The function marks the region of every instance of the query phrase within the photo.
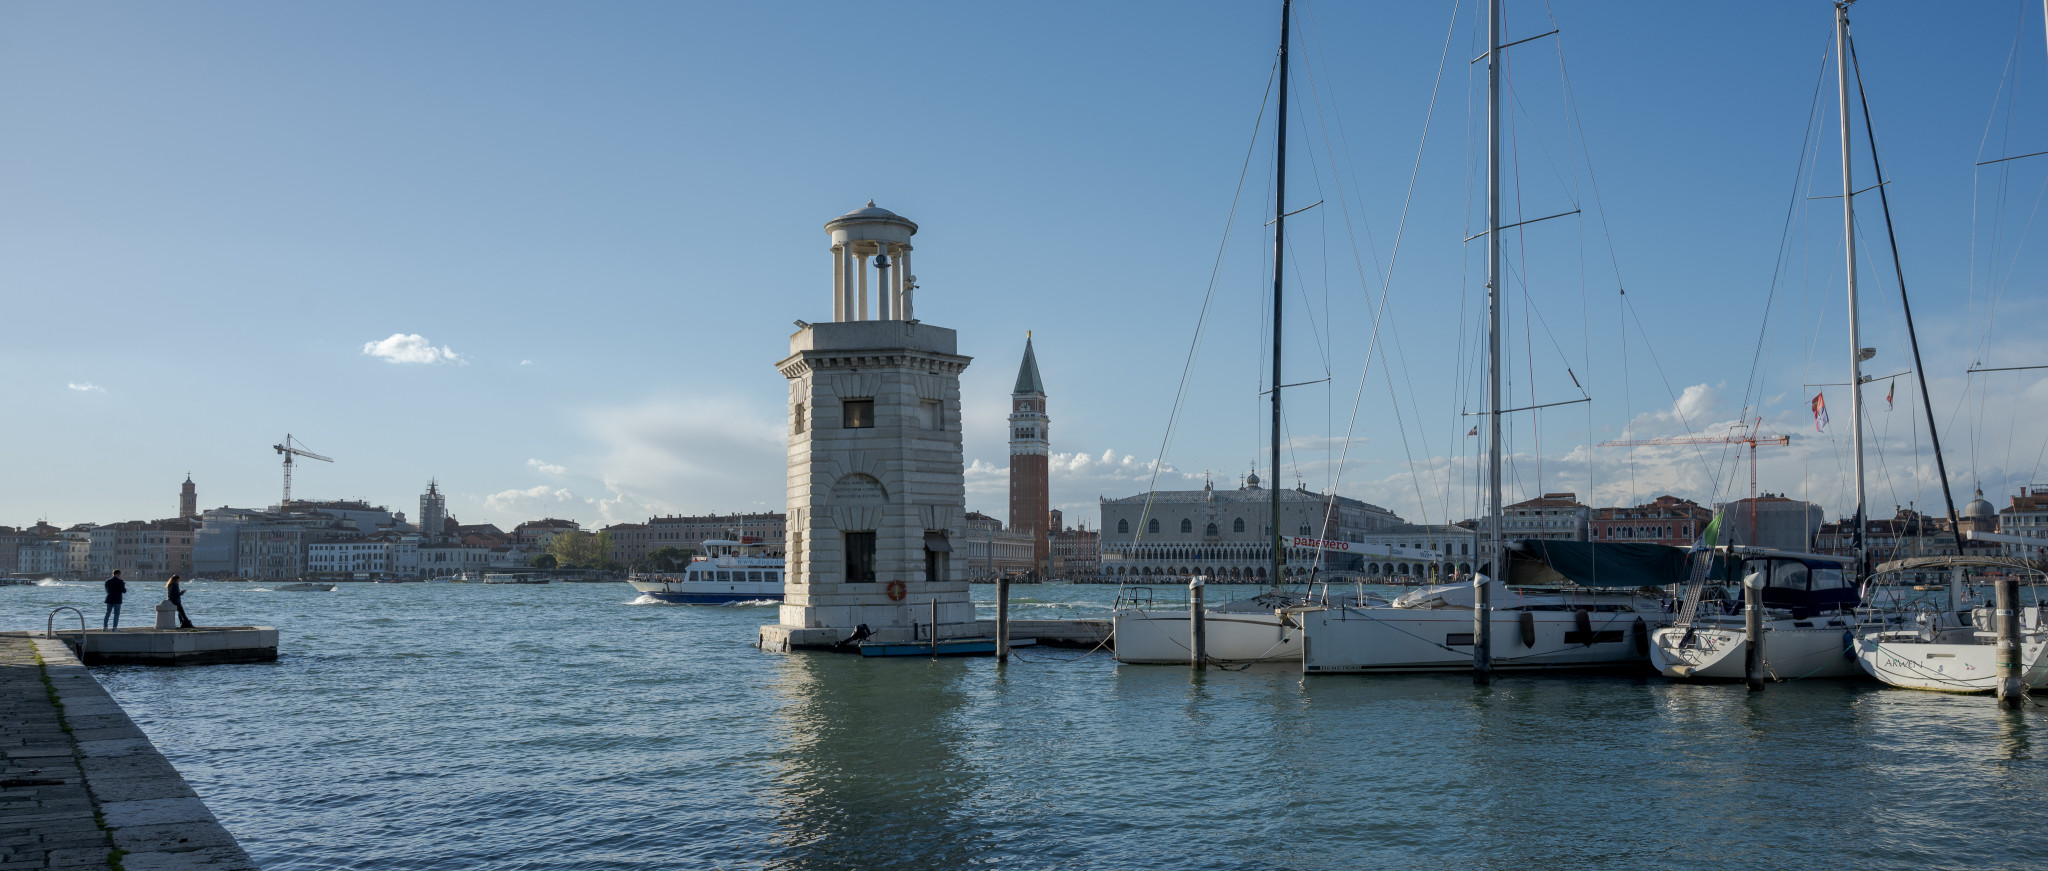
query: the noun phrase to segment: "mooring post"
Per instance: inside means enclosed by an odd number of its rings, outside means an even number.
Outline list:
[[[998,576],[996,584],[997,590],[996,643],[996,653],[999,664],[1006,663],[1009,657],[1009,612],[1010,578],[1006,574]]]
[[[931,656],[936,658],[938,651],[938,618],[939,604],[935,596],[930,604],[930,642]]]
[[[1743,575],[1745,614],[1745,680],[1749,691],[1760,691],[1764,689],[1763,671],[1764,661],[1764,634],[1762,624],[1762,593],[1767,581],[1764,571],[1749,575]],[[1743,563],[1736,562],[1736,571],[1741,574]]]
[[[2027,690],[2022,681],[2022,672],[2020,663],[2017,579],[2009,574],[1997,579],[1995,583],[1996,665],[1998,705],[2010,709],[2019,708],[2025,701]]]
[[[1189,583],[1190,597],[1191,664],[1195,670],[1206,670],[1206,633],[1204,609],[1204,579],[1198,576],[1191,579]]]

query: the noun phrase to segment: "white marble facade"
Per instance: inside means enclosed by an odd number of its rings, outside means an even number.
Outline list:
[[[825,225],[832,237],[834,321],[803,325],[790,338],[790,354],[776,365],[789,383],[787,475],[786,593],[777,625],[762,627],[762,647],[773,650],[836,645],[865,624],[879,641],[923,637],[936,602],[940,638],[979,635],[966,579],[964,464],[960,428],[959,376],[971,360],[957,354],[955,331],[921,323],[911,317],[915,278],[905,273],[916,224],[871,204]],[[872,561],[859,558],[867,535],[873,535]],[[877,299],[869,304],[870,274]],[[872,579],[848,577],[872,571]]]

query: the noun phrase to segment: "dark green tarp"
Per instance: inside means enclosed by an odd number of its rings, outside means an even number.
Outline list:
[[[1666,545],[1635,543],[1597,543],[1545,540],[1524,540],[1509,543],[1510,552],[1508,582],[1516,586],[1559,586],[1568,582],[1583,587],[1621,588],[1658,587],[1686,582],[1690,563],[1687,550]]]

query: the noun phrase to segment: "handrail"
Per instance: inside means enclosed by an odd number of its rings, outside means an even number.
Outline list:
[[[71,611],[78,616],[81,653],[85,634],[87,630],[86,621],[82,611],[74,607],[68,606],[59,606],[51,611],[47,621],[45,637],[54,638],[54,619],[57,613],[67,610]]]

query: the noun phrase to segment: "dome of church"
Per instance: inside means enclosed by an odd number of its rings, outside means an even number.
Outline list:
[[[828,222],[824,227],[828,230],[837,225],[845,223],[888,223],[901,225],[907,227],[914,233],[918,226],[910,220],[888,210],[875,205],[874,201],[870,200],[865,207],[848,212]]]
[[[1961,514],[1964,518],[1981,519],[1990,519],[1995,518],[1997,513],[1995,507],[1983,497],[1982,490],[1977,490],[1975,499],[1966,505]]]

